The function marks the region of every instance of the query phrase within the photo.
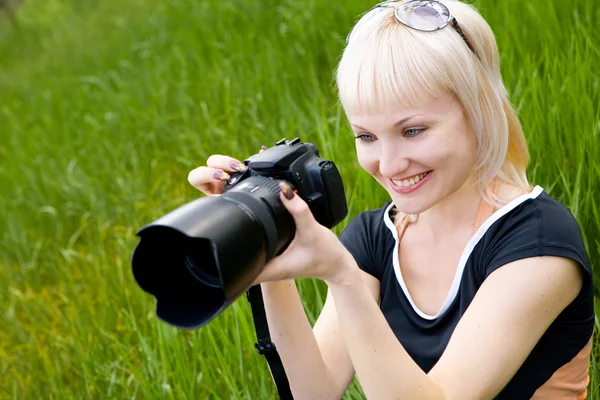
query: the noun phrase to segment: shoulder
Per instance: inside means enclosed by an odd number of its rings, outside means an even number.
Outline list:
[[[500,266],[512,261],[523,258],[548,255],[568,258],[575,261],[591,274],[591,267],[579,226],[576,219],[567,207],[544,191],[541,187],[537,186],[530,193],[518,197],[500,209],[491,217],[495,219],[485,235],[485,262],[487,271],[486,275]]]
[[[572,244],[581,240],[581,232],[577,221],[569,209],[560,202],[549,195],[538,185],[532,192],[515,199],[500,210],[501,213],[505,209],[506,213],[499,218],[496,230],[501,230],[511,234],[519,234],[519,236],[536,235],[535,245],[562,244]]]

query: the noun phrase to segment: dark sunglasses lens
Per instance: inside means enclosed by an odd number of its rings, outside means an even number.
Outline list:
[[[410,27],[418,30],[427,31],[433,31],[443,27],[450,21],[450,13],[447,7],[441,3],[432,0],[428,1],[418,0],[416,1],[410,1],[399,6],[396,10],[396,16],[401,22]]]

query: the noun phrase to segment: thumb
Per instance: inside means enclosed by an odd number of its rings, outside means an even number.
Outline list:
[[[306,202],[297,195],[288,183],[282,180],[279,185],[281,190],[280,194],[280,198],[284,206],[292,216],[296,225],[297,229],[301,230],[305,229],[316,221]]]

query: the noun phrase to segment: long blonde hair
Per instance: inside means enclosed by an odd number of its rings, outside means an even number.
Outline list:
[[[337,84],[340,101],[347,115],[365,115],[392,108],[415,107],[423,89],[435,96],[448,92],[453,93],[459,101],[476,136],[477,152],[475,171],[478,177],[477,183],[484,201],[496,206],[503,203],[490,188],[491,180],[516,186],[525,192],[532,190],[525,173],[530,159],[521,124],[508,98],[508,94],[501,77],[499,53],[493,32],[487,23],[473,6],[454,0],[443,1],[458,22],[474,51],[470,50],[460,35],[451,26],[432,32],[423,32],[407,27],[395,19],[393,7],[375,10],[356,24],[336,71]]]

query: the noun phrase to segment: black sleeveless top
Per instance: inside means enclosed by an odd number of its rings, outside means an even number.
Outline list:
[[[402,278],[398,258],[398,234],[389,214],[394,204],[388,202],[384,207],[359,214],[340,235],[340,240],[354,257],[360,268],[380,281],[380,307],[395,335],[416,363],[427,373],[442,355],[455,328],[485,279],[495,270],[510,262],[525,258],[545,255],[563,257],[575,260],[584,272],[583,286],[578,296],[553,322],[515,375],[495,399],[528,399],[560,368],[571,361],[590,341],[594,326],[593,291],[591,267],[577,222],[568,209],[547,194],[538,186],[531,193],[521,196],[495,212],[480,226],[463,251],[453,283],[443,306],[436,316],[424,314],[413,302]]]

